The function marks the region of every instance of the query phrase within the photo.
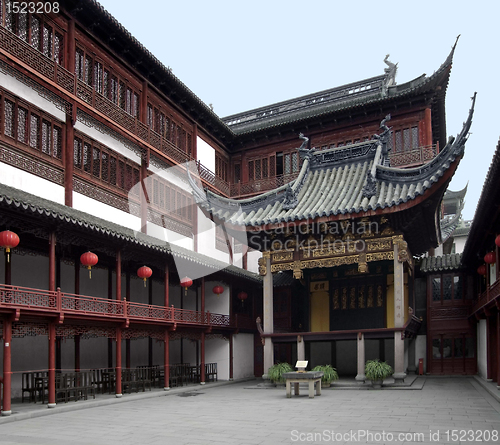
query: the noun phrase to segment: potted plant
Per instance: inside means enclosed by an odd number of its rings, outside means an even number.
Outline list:
[[[372,381],[373,388],[379,388],[382,386],[383,380],[392,375],[394,371],[390,365],[386,362],[380,362],[378,358],[374,360],[367,360],[365,367],[365,375],[367,379]]]
[[[282,376],[282,374],[288,372],[292,372],[293,370],[292,366],[288,363],[284,362],[285,363],[279,363],[275,364],[269,368],[268,373],[269,378],[272,382],[276,384],[280,383],[281,384],[285,383],[285,379]]]
[[[339,377],[336,368],[334,368],[330,365],[318,365],[311,370],[314,371],[319,371],[323,372],[323,375],[321,381],[321,386],[324,387],[329,387],[332,381],[337,380],[338,380]]]

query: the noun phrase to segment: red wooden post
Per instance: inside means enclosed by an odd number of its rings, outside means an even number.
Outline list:
[[[167,309],[169,306],[169,268],[168,263],[166,266],[165,264],[165,269],[164,288],[164,305]]]
[[[121,364],[122,360],[122,335],[121,328],[117,328],[116,331],[116,389],[116,397],[118,398],[122,397],[122,368]]]
[[[56,406],[55,381],[55,365],[56,367],[55,358],[56,329],[54,322],[50,322],[48,326],[49,346],[49,352],[48,375],[48,407],[52,408]]]
[[[122,297],[121,292],[121,284],[122,280],[121,267],[121,253],[119,249],[116,254],[116,300],[121,301]]]
[[[56,242],[56,236],[54,232],[49,234],[49,291],[56,291],[56,256],[55,252]]]
[[[200,382],[203,386],[205,383],[205,334],[203,331],[201,334],[201,353],[200,374]]]
[[[127,311],[126,306],[130,300],[131,295],[130,282],[131,277],[130,272],[128,269],[126,272],[126,298],[125,298],[127,303],[125,304],[124,309],[125,310],[124,315],[127,316]],[[125,342],[126,362],[126,368],[130,370],[131,356],[131,341],[128,337]]]
[[[64,160],[64,197],[66,206],[72,207],[73,187],[74,159],[74,127],[73,116],[66,114],[65,135]]]
[[[497,371],[496,381],[497,383],[497,388],[499,388],[500,386],[500,309],[498,305],[497,306],[497,336],[496,353],[497,367],[496,365]]]
[[[12,320],[8,319],[3,319],[3,344],[4,348],[3,353],[3,385],[4,389],[3,394],[3,405],[2,416],[10,416],[12,412],[11,409],[11,374],[12,376],[11,367],[11,351],[12,329]]]
[[[170,389],[169,384],[169,331],[165,329],[164,338],[164,390],[168,390]]]

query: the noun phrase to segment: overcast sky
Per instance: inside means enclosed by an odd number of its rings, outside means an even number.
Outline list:
[[[137,39],[165,65],[206,104],[212,104],[215,112],[222,117],[382,74],[386,65],[382,62],[386,54],[390,54],[390,60],[398,64],[397,83],[403,83],[424,74],[431,75],[445,60],[459,34],[447,96],[447,135],[457,135],[467,117],[473,93],[477,91],[476,109],[465,154],[449,188],[458,191],[469,182],[464,218],[472,219],[493,154],[499,139],[500,70],[497,22],[500,12],[500,2],[476,0],[396,2],[321,0],[298,1],[294,0],[241,1],[235,0],[142,0],[138,2],[119,0],[101,0],[101,4]]]

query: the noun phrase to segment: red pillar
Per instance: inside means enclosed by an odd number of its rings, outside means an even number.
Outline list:
[[[122,383],[121,374],[122,368],[121,364],[122,360],[122,350],[121,346],[122,342],[122,335],[121,328],[117,328],[116,333],[116,397],[118,398],[122,397]]]
[[[80,361],[80,334],[74,336],[74,341],[75,367],[75,371],[80,371],[81,364]],[[80,292],[80,263],[78,258],[76,258],[75,261],[74,274],[75,272],[74,285],[74,292],[77,296]]]
[[[49,234],[49,291],[56,291],[56,256],[55,252],[56,244],[56,236],[54,232]]]
[[[169,267],[167,264],[165,267],[164,292],[164,305],[167,309],[169,306]]]
[[[164,390],[168,390],[170,389],[169,384],[169,332],[167,329],[164,334]]]
[[[131,341],[128,337],[125,341],[126,357],[126,368],[130,370],[131,356]],[[126,270],[126,300],[130,302],[131,293],[130,288],[130,281],[131,277],[130,275],[130,271]]]
[[[55,354],[56,332],[55,322],[50,322],[48,326],[49,332],[48,331],[49,341],[49,352],[48,375],[48,407],[52,408],[56,406],[55,388]]]
[[[200,382],[203,386],[205,383],[205,332],[201,332],[201,353],[200,374]]]
[[[3,322],[3,387],[3,405],[2,416],[10,416],[12,412],[11,409],[11,374],[12,376],[11,367],[11,352],[12,330],[12,321],[9,319],[4,319]]]
[[[499,388],[500,390],[500,307],[497,306],[497,342],[496,346],[497,372],[496,380],[497,384],[497,388]]]
[[[64,148],[64,181],[65,205],[71,207],[72,207],[73,190],[74,157],[74,127],[73,116],[67,114],[66,116]],[[76,103],[74,103],[72,107],[76,107]]]

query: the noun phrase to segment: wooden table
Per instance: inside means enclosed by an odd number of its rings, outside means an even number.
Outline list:
[[[291,384],[294,383],[294,391],[295,395],[299,395],[299,383],[308,383],[308,390],[309,398],[314,398],[314,390],[316,387],[316,395],[321,396],[321,379],[324,373],[320,371],[310,371],[308,372],[291,372],[283,373],[282,377],[286,379],[286,397],[291,399]]]

